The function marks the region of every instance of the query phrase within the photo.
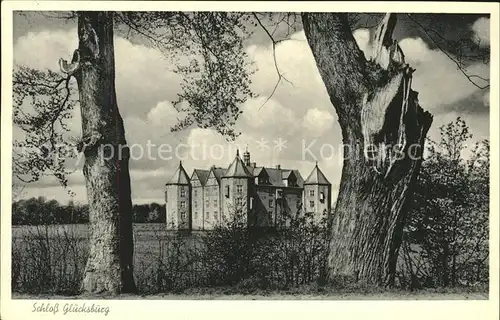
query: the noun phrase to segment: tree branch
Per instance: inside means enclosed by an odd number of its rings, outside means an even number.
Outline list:
[[[263,108],[266,103],[272,98],[282,80],[286,81],[287,82],[293,86],[293,83],[286,78],[284,76],[280,71],[278,65],[276,55],[276,45],[280,42],[285,40],[276,41],[273,36],[273,35],[277,28],[277,24],[275,29],[272,34],[271,34],[263,24],[259,18],[256,13],[252,13],[253,17],[257,20],[257,22],[260,26],[265,32],[270,39],[272,43],[273,57],[275,68],[278,75],[278,79],[271,93],[267,98],[263,104],[259,107],[259,110]]]
[[[473,78],[476,78],[487,82],[490,80],[485,78],[478,75],[469,75],[463,67],[461,62],[459,61],[439,45],[437,41],[431,36],[430,32],[439,36],[443,41],[448,42],[447,40],[436,31],[425,27],[415,19],[413,18],[411,14],[407,14],[408,18],[412,21],[423,30],[423,32],[427,35],[429,39],[433,41],[437,48],[448,57],[451,61],[455,63],[459,71],[465,76],[467,80],[475,86],[480,89],[485,89],[489,88],[489,84],[482,86],[474,81]]]

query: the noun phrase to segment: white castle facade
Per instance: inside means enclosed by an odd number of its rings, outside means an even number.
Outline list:
[[[247,221],[250,226],[272,227],[282,227],[286,222],[286,215],[301,212],[308,212],[321,213],[329,212],[331,208],[331,185],[319,168],[317,163],[305,180],[297,169],[285,169],[278,165],[274,168],[258,166],[250,161],[250,153],[246,151],[242,160],[238,152],[230,165],[226,168],[212,166],[210,169],[194,169],[190,178],[181,163],[174,174],[166,184],[165,195],[167,216],[166,221],[169,228],[177,230],[211,230],[218,224],[229,219],[238,212],[246,216]]]

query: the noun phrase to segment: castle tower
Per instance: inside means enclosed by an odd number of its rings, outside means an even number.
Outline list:
[[[326,178],[318,166],[317,161],[315,166],[310,174],[304,182],[304,196],[303,207],[305,212],[313,212],[318,214],[320,218],[322,213],[328,213],[331,208],[331,184]]]
[[[181,230],[191,230],[191,189],[190,180],[180,161],[179,166],[171,178],[166,184],[165,198],[166,202],[166,221],[168,229]]]
[[[239,156],[239,152],[238,150],[236,156],[221,179],[222,203],[222,211],[225,218],[230,219],[236,214],[248,215],[254,195],[254,180],[253,175],[249,172],[244,163]]]
[[[250,160],[251,162],[250,154],[248,150],[248,149],[247,147],[243,155],[243,159],[245,166],[250,166],[251,164]]]

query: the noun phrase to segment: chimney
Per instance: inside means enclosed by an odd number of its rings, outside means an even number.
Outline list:
[[[251,162],[250,164],[250,154],[247,148],[243,155],[243,159],[244,163],[246,166],[250,166]]]
[[[279,163],[277,166],[276,164],[276,169],[281,169],[281,165]]]
[[[256,168],[256,162],[252,162],[251,166],[254,168]]]

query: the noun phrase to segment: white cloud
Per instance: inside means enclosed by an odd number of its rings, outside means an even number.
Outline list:
[[[161,101],[153,108],[148,112],[147,117],[148,121],[150,121],[152,125],[157,126],[162,126],[171,127],[178,123],[178,119],[180,119],[180,115],[171,102],[167,101]]]
[[[242,117],[248,126],[255,129],[271,129],[275,130],[278,128],[289,128],[296,124],[297,120],[295,115],[291,108],[282,106],[277,100],[262,95],[261,97],[247,100],[242,107],[243,112]]]
[[[334,124],[334,119],[333,115],[329,112],[324,110],[320,110],[316,108],[308,110],[304,119],[303,125],[305,130],[307,130],[316,137],[320,136],[329,130],[331,130]]]
[[[482,17],[475,21],[471,28],[474,33],[474,40],[478,42],[481,46],[487,47],[490,46],[490,20],[491,19]]]
[[[310,107],[325,108],[331,108],[331,104],[327,95],[326,90],[318,70],[314,59],[303,31],[299,31],[291,36],[292,40],[280,42],[276,47],[275,53],[270,43],[264,46],[252,45],[247,48],[247,52],[251,60],[255,62],[255,66],[257,71],[252,78],[253,83],[252,88],[255,92],[263,96],[270,96],[278,80],[278,76],[274,59],[275,54],[279,72],[287,79],[281,81],[272,98],[288,109],[293,110],[297,117],[302,117]]]
[[[59,57],[67,60],[71,60],[73,52],[78,46],[78,41],[76,28],[67,31],[57,30],[34,32],[29,32],[24,36],[20,37],[16,42],[14,46],[14,62],[37,69],[48,69],[59,70],[58,63]]]
[[[181,78],[173,72],[174,64],[158,50],[139,44],[133,44],[128,40],[115,35],[116,90],[118,104],[123,117],[129,114],[141,114],[145,111],[141,106],[149,106],[164,100],[171,101],[176,100],[177,94],[180,90],[180,84]],[[76,27],[67,31],[57,30],[30,32],[16,40],[14,47],[14,62],[38,69],[51,69],[55,71],[59,70],[58,63],[59,57],[67,60],[71,59],[73,51],[78,47],[78,41]]]
[[[453,103],[465,98],[478,90],[460,71],[455,63],[443,53],[438,50],[431,50],[425,42],[420,38],[407,38],[400,41],[400,45],[405,55],[406,62],[416,69],[413,76],[412,88],[419,93],[419,100],[424,109],[430,110],[438,108],[443,105]],[[489,65],[481,63],[476,63],[466,68],[466,72],[470,74],[476,74],[489,79]]]
[[[412,63],[419,64],[423,62],[432,63],[434,58],[439,57],[439,55],[445,55],[440,52],[435,51],[433,56],[433,52],[430,49],[428,45],[420,38],[405,38],[398,42],[404,54],[407,61],[411,61]]]

